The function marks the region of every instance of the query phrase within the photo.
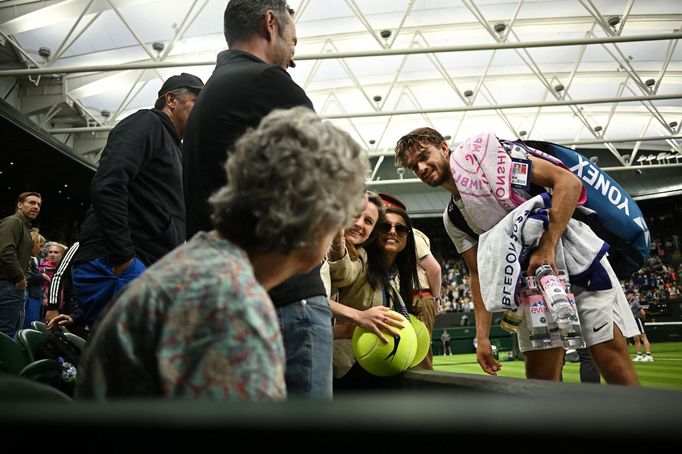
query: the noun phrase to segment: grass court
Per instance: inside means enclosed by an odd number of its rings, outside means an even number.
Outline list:
[[[667,342],[665,343],[652,343],[651,345],[654,362],[648,363],[634,362],[642,387],[682,391],[682,342]],[[485,375],[476,361],[476,353],[456,354],[448,356],[434,356],[434,367],[435,371]],[[502,377],[525,378],[525,370],[523,361],[505,360],[508,352],[500,352],[500,362],[503,368],[497,375]],[[563,381],[579,383],[579,363],[566,363],[563,372]],[[634,359],[636,352],[634,346],[629,346]]]

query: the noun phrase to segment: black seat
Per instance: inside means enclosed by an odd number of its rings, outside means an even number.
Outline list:
[[[15,376],[7,374],[0,374],[0,401],[6,404],[13,401],[18,401],[23,402],[31,400],[46,401],[52,401],[73,402],[69,396],[55,388],[46,384],[24,377]]]
[[[22,369],[19,375],[26,378],[46,384],[55,388],[59,388],[62,384],[62,366],[58,361],[51,359],[41,359],[30,363]]]
[[[18,375],[23,368],[29,363],[29,358],[20,345],[4,333],[0,332],[0,370],[11,374]]]
[[[72,341],[75,346],[80,350],[81,354],[84,352],[86,345],[86,340],[77,335],[70,332],[63,332],[64,336],[69,340]]]
[[[31,322],[32,329],[42,332],[47,333],[49,332],[47,326],[44,322],[39,321],[35,321]]]
[[[30,362],[32,362],[38,359],[38,348],[44,343],[47,338],[47,334],[33,329],[23,329],[18,331],[17,338],[18,343],[23,346]]]

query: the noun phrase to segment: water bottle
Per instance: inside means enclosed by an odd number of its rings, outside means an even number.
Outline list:
[[[551,348],[551,338],[547,316],[547,309],[542,295],[537,293],[528,293],[524,296],[528,299],[523,305],[526,313],[526,319],[530,337],[531,344],[534,349],[545,348]]]
[[[556,276],[550,265],[545,264],[538,267],[535,272],[536,284],[541,290],[545,300],[546,305],[553,319],[557,324],[559,329],[568,329],[571,325],[571,317],[572,313],[577,313],[572,308],[571,304],[568,299],[564,286],[558,276]]]
[[[551,348],[551,336],[547,311],[543,297],[536,286],[533,277],[529,277],[524,274],[521,279],[521,285],[519,291],[519,295],[529,334],[529,339],[533,348]]]
[[[570,349],[585,348],[585,343],[583,338],[574,295],[570,291],[570,284],[566,283],[566,292],[571,308],[570,324],[567,328],[558,330],[559,332],[563,347],[566,349]]]
[[[510,333],[519,333],[519,327],[524,317],[524,312],[522,308],[518,307],[517,308],[509,309],[504,312],[502,319],[499,326],[506,331]]]

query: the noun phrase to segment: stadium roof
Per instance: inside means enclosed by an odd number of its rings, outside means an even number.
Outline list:
[[[409,173],[395,168],[392,150],[398,137],[419,126],[432,126],[445,135],[453,146],[479,131],[492,130],[500,137],[544,140],[575,147],[607,170],[634,196],[641,198],[682,193],[682,49],[678,45],[682,20],[682,2],[676,0],[406,0],[291,0],[297,28],[296,67],[288,71],[310,96],[317,111],[351,134],[367,150],[372,169],[370,186],[401,196],[417,215],[432,215],[443,209],[447,193],[424,186]],[[138,109],[151,106],[164,79],[185,70],[208,80],[218,52],[226,47],[221,25],[226,0],[11,0],[0,2],[0,91],[6,102],[43,132],[64,145],[56,148],[94,169],[110,128],[118,121]]]

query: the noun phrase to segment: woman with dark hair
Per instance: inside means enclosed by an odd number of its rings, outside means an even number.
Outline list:
[[[399,294],[402,300],[401,306],[408,312],[412,312],[412,301],[414,293],[419,291],[419,283],[418,278],[414,236],[410,234],[412,230],[411,220],[405,211],[395,206],[386,206],[385,211],[385,220],[378,225],[378,236],[376,241],[367,247],[368,259],[368,265],[367,280],[372,288],[381,288],[386,291],[399,289]]]
[[[384,215],[375,226],[376,239],[358,250],[358,259],[352,260],[345,252],[339,260],[330,262],[332,284],[338,288],[341,296],[346,288],[345,298],[340,299],[341,303],[362,311],[374,310],[378,307],[390,308],[406,317],[411,307],[412,296],[415,290],[419,288],[416,264],[414,238],[410,233],[412,228],[410,220],[405,211],[395,207],[382,207]],[[364,371],[354,358],[351,341],[347,339],[336,339],[334,347],[334,382],[335,390],[372,388],[390,386],[392,380],[373,376]],[[397,326],[397,321],[387,318],[383,322],[390,326]],[[330,252],[330,260],[334,258]]]

